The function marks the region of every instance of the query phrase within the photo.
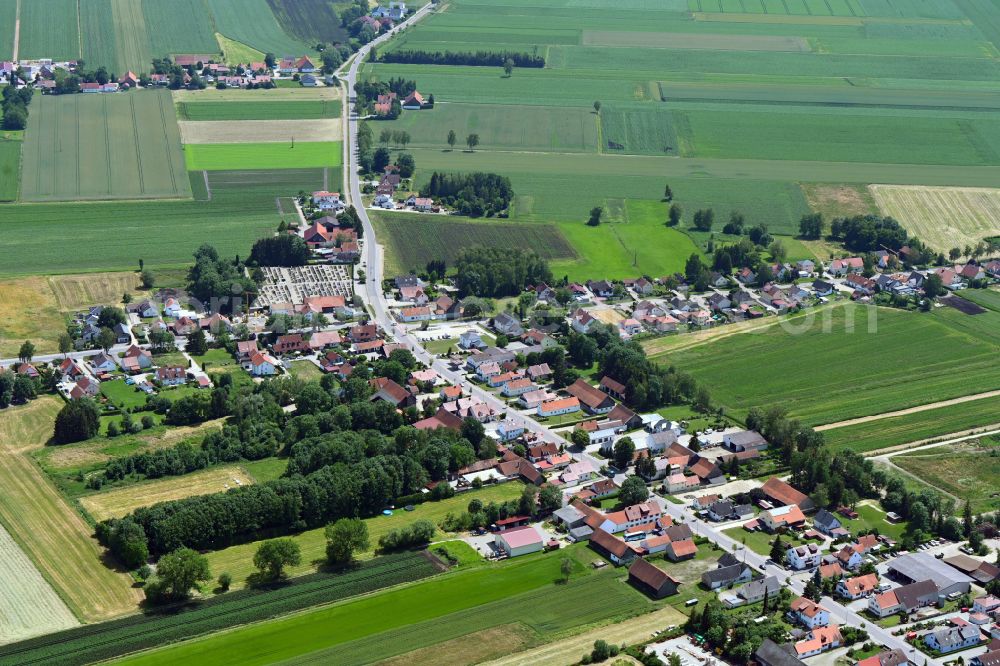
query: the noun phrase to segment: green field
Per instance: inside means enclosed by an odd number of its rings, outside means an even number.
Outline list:
[[[42,0],[27,2],[20,1],[20,28],[19,59],[34,58],[73,59],[80,56],[80,42],[77,21],[77,2],[73,0]]]
[[[743,413],[752,406],[780,405],[809,426],[886,412],[1000,388],[1000,368],[997,364],[999,315],[992,313],[973,317],[945,312],[919,313],[843,304],[806,318],[756,331],[724,338],[657,357],[661,362],[671,364],[709,385],[713,400],[735,413]],[[928,350],[925,355],[914,350]],[[877,331],[870,332],[872,322]]]
[[[372,549],[359,555],[363,560],[373,556],[379,537],[391,530],[402,527],[420,519],[427,519],[437,524],[450,512],[458,513],[464,510],[473,496],[480,498],[484,503],[505,501],[518,498],[523,486],[519,483],[509,483],[487,487],[472,494],[464,494],[437,502],[428,502],[415,506],[414,512],[397,511],[391,516],[378,516],[366,519],[368,527]],[[207,557],[213,570],[224,571],[231,573],[235,587],[243,587],[248,577],[256,570],[251,562],[258,543],[247,543],[208,553]],[[324,558],[326,541],[323,528],[305,531],[292,537],[300,545],[302,552],[302,564],[289,568],[289,574],[295,576],[313,573]],[[253,474],[252,463],[246,468]]]
[[[970,289],[961,292],[960,296],[965,299],[976,303],[986,308],[1000,313],[1000,291],[993,289],[987,289],[983,290],[977,289]]]
[[[858,452],[865,452],[927,440],[1000,423],[1000,398],[984,398],[953,405],[853,425],[849,425],[824,431],[825,441],[833,448],[849,448]]]
[[[339,117],[341,113],[341,104],[339,100],[281,101],[265,101],[251,100],[236,102],[180,102],[177,106],[178,117],[183,120],[204,121],[314,119]]]
[[[285,55],[301,56],[306,54],[315,55],[310,45],[289,36],[282,28],[266,0],[208,0],[208,6],[214,18],[216,31],[231,39],[241,42],[262,52],[272,52],[281,57]]]
[[[278,213],[274,199],[302,190],[311,191],[324,187],[323,169],[291,170],[208,172],[211,201],[201,172],[191,173],[191,180],[198,200],[4,205],[0,207],[0,217],[6,254],[0,272],[7,275],[91,272],[105,270],[135,270],[139,257],[153,270],[189,265],[194,251],[209,238],[222,255],[248,255],[253,241],[273,231],[283,218]],[[66,252],[38,231],[39,219],[55,225],[81,247],[100,247],[100,252]],[[340,183],[340,169],[329,169],[328,182]],[[291,219],[292,210],[286,210],[286,218]]]
[[[15,22],[18,0],[0,0],[0,25],[9,26],[13,26]],[[0,59],[8,60],[12,57],[14,33],[12,29],[6,29],[0,32]]]
[[[467,570],[299,615],[252,626],[124,660],[131,664],[160,664],[195,658],[201,664],[227,663],[234,649],[239,649],[247,664],[264,664],[280,660],[304,657],[311,663],[361,664],[381,659],[517,620],[544,638],[576,627],[647,612],[654,608],[635,589],[620,583],[614,570],[591,574],[584,563],[594,559],[594,554],[575,546],[569,552],[576,556],[575,571],[568,584],[556,588],[553,583],[559,576],[560,555],[533,555],[503,564]]]
[[[125,94],[106,95],[36,96],[30,107],[29,121],[24,143],[21,198],[26,201],[121,199],[189,197],[190,190],[180,146],[180,139],[169,91],[137,91]]]
[[[20,173],[20,162],[22,141],[20,135],[16,137],[6,138],[0,135],[0,201],[15,201],[18,195]]]
[[[342,162],[342,142],[315,142],[307,143],[299,142],[294,144],[278,143],[204,144],[188,144],[183,147],[188,169],[192,170],[283,169],[296,169],[339,166]]]
[[[955,497],[971,501],[973,513],[993,512],[1000,508],[1000,497],[997,490],[1000,485],[1000,458],[997,454],[997,442],[993,440],[984,440],[978,445],[974,442],[931,448],[898,455],[891,459],[892,463],[916,476],[926,483]]]

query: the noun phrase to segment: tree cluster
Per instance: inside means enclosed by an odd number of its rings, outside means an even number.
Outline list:
[[[769,617],[766,621],[756,622],[758,614],[752,610],[731,614],[726,612],[719,601],[711,598],[701,611],[693,609],[684,628],[690,633],[701,635],[711,646],[720,650],[724,656],[737,663],[749,663],[754,653],[766,637],[780,644],[785,641],[786,631],[781,622]],[[787,590],[783,588],[782,592],[783,596],[788,596]]]
[[[523,52],[501,51],[456,52],[448,51],[442,52],[438,51],[410,50],[390,50],[380,54],[379,61],[384,63],[477,66],[503,67],[507,60],[511,60],[514,66],[521,68],[545,68],[545,57]]]
[[[429,183],[420,192],[421,196],[433,198],[454,209],[460,214],[472,217],[493,216],[506,210],[515,195],[509,178],[497,174],[478,172],[463,174],[440,173],[436,171],[432,173]]]
[[[521,293],[528,286],[551,281],[552,275],[547,263],[532,250],[517,248],[493,248],[474,247],[462,249],[455,259],[456,284],[462,295],[471,295],[483,297],[496,297],[513,296]]]
[[[416,521],[409,525],[391,530],[379,538],[379,547],[384,552],[388,552],[423,546],[430,542],[436,532],[436,527],[431,521],[422,519]]]
[[[233,297],[246,298],[245,293],[257,290],[254,282],[244,274],[244,267],[237,256],[233,261],[221,259],[213,246],[204,243],[194,254],[195,264],[189,269],[187,279],[187,289],[189,294],[200,301],[203,305],[219,312],[230,312],[233,306]]]
[[[832,221],[829,234],[834,238],[841,241],[848,250],[859,252],[873,252],[884,249],[897,251],[908,242],[908,235],[906,231],[897,221],[890,217],[882,217],[875,215],[867,215],[848,218],[837,218]]]
[[[18,90],[12,85],[6,85],[3,89],[0,99],[0,113],[3,129],[17,131],[26,129],[28,114],[28,106],[33,95],[33,89],[28,87]]]
[[[307,263],[309,256],[309,249],[303,239],[299,235],[285,233],[257,240],[252,247],[250,258],[250,262],[259,266],[278,266],[287,267],[302,266]]]

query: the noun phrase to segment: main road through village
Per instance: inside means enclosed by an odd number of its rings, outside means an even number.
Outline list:
[[[479,397],[501,414],[509,409],[504,402],[473,384],[458,370],[453,369],[447,361],[427,352],[420,340],[392,318],[383,288],[384,270],[384,249],[377,241],[376,234],[362,199],[358,167],[357,140],[359,117],[356,107],[355,87],[359,70],[371,49],[391,39],[395,34],[423,18],[433,11],[433,5],[429,3],[420,8],[408,19],[363,47],[338,71],[345,85],[345,113],[349,120],[344,125],[345,139],[345,173],[350,201],[354,205],[363,224],[364,235],[363,264],[365,279],[361,292],[376,323],[413,352],[417,359],[431,367],[443,378],[462,387],[467,394]],[[699,520],[691,507],[657,499],[666,513],[676,521],[680,520],[689,524],[695,533],[708,539],[728,551],[740,554],[750,565],[766,574],[775,576],[797,594],[801,594],[804,587],[803,581],[792,577],[790,572],[769,562],[766,558],[742,546],[713,526]],[[873,642],[891,649],[901,649],[915,663],[918,656],[915,649],[896,636],[831,598],[824,597],[822,603],[838,623],[865,628]],[[604,463],[569,442],[529,416],[518,414],[515,418],[519,419],[528,431],[540,434],[545,440],[565,445],[576,460],[589,460],[599,469]],[[925,664],[943,665],[944,660],[924,658]],[[620,474],[616,479],[620,483],[624,477]]]

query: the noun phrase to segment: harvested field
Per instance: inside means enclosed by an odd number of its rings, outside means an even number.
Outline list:
[[[380,666],[406,666],[424,664],[433,664],[437,666],[464,666],[522,649],[529,644],[529,628],[519,624],[509,624],[479,631],[434,645],[422,648],[379,662]],[[511,664],[528,663],[518,661]]]
[[[281,88],[249,90],[229,88],[222,90],[211,88],[203,90],[177,90],[171,92],[173,98],[176,103],[191,102],[292,101],[326,100],[341,99],[341,89],[337,87],[315,87],[313,88]]]
[[[80,503],[97,522],[113,517],[122,517],[141,507],[149,506],[161,502],[186,498],[191,496],[224,492],[228,489],[252,484],[255,480],[237,464],[220,467],[175,477],[171,477],[110,490],[80,498]]]
[[[0,644],[17,641],[36,635],[67,629],[78,624],[72,613],[55,591],[4,528],[0,525],[0,561],[4,562],[0,570],[0,589],[4,590],[0,597]]]
[[[101,620],[134,611],[142,595],[132,584],[131,578],[106,567],[102,559],[102,552],[92,534],[93,530],[74,509],[70,507],[30,456],[31,452],[42,448],[51,435],[54,419],[63,402],[56,397],[45,396],[25,406],[10,408],[0,414],[0,465],[0,521],[57,591],[77,617],[88,622]]]
[[[48,278],[49,285],[61,309],[67,311],[78,310],[95,305],[120,305],[123,294],[128,293],[137,299],[141,294],[138,274],[130,272],[112,272],[77,275],[69,275],[55,276]]]
[[[787,37],[764,35],[751,35],[670,33],[664,32],[602,31],[587,30],[583,32],[582,40],[583,46],[645,48],[694,49],[749,51],[775,51],[808,52],[812,50],[807,40],[800,37]]]
[[[339,138],[341,134],[341,121],[337,118],[311,120],[242,120],[238,122],[196,121],[178,121],[182,143],[187,144],[282,143],[286,143],[293,139],[297,142],[321,142]]]
[[[944,304],[968,315],[976,315],[988,312],[986,308],[956,295],[952,295],[942,300]]]
[[[871,185],[870,189],[883,214],[894,217],[911,233],[935,249],[946,252],[953,247],[974,246],[987,237],[1000,235],[1000,189],[988,188],[912,186],[898,185]]]
[[[59,310],[57,301],[44,277],[30,277],[0,281],[0,357],[9,358],[16,356],[20,345],[27,339],[35,345],[38,352],[56,351],[56,341],[59,334],[65,331],[66,322]]]

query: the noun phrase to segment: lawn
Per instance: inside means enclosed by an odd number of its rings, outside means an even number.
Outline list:
[[[303,614],[245,628],[128,659],[122,663],[147,664],[172,663],[196,656],[199,663],[209,665],[228,661],[234,648],[249,656],[247,664],[268,663],[309,653],[310,659],[339,664],[368,663],[518,619],[545,637],[592,623],[647,612],[653,608],[633,588],[621,584],[613,571],[588,574],[587,568],[578,558],[572,579],[555,594],[552,585],[559,576],[560,554],[530,556],[498,565],[474,568]],[[583,559],[593,559],[591,554],[575,546],[569,553]]]
[[[272,457],[254,461],[246,461],[241,463],[241,467],[250,475],[255,482],[262,483],[276,479],[282,476],[288,467],[288,459]]]
[[[756,332],[733,335],[656,357],[690,374],[710,388],[713,401],[740,415],[753,406],[782,405],[809,426],[891,411],[1000,388],[1000,367],[995,362],[998,349],[996,333],[984,328],[996,322],[944,312],[920,313],[846,304],[792,321],[782,321]],[[913,353],[915,349],[934,349],[929,357]],[[803,362],[815,371],[801,372]]]
[[[191,192],[181,151],[180,138],[169,92],[144,90],[117,95],[94,95],[38,96],[31,105],[23,150],[21,198],[26,201],[179,198],[189,197]]]
[[[906,530],[906,522],[891,523],[885,519],[886,513],[881,508],[873,503],[862,503],[855,508],[860,517],[854,521],[837,514],[845,528],[855,535],[875,529],[881,534],[886,535],[898,541]]]
[[[303,361],[297,361],[290,363],[288,369],[291,375],[296,378],[305,381],[312,381],[317,380],[322,377],[323,373],[316,364],[311,361],[305,360]]]
[[[125,379],[116,379],[114,380],[102,382],[100,386],[101,393],[120,409],[132,409],[138,407],[143,407],[146,403],[146,394],[133,385],[126,384]]]
[[[238,62],[243,63],[261,62],[266,54],[262,52],[238,41],[226,37],[220,33],[215,33],[216,39],[225,59],[225,62],[232,63]]]
[[[0,413],[0,486],[5,490],[0,496],[0,522],[79,619],[91,622],[134,611],[141,597],[140,592],[132,587],[132,578],[105,567],[102,558],[102,550],[92,536],[93,530],[65,500],[31,457],[32,452],[42,449],[50,437],[55,417],[63,403],[59,398],[44,396],[25,406],[9,408]]]
[[[188,170],[206,170],[210,171],[248,169],[255,170],[278,169],[302,169],[340,166],[342,162],[342,141],[324,142],[215,144],[188,144],[183,147]]]
[[[903,415],[835,428],[823,432],[826,441],[831,448],[849,448],[858,452],[865,452],[923,441],[1000,423],[1000,397],[980,399]]]
[[[284,100],[262,101],[257,98],[249,98],[238,102],[180,102],[177,106],[179,118],[183,120],[196,121],[270,120],[318,119],[339,117],[341,113],[341,102],[335,99],[324,100],[290,101]]]
[[[997,490],[1000,486],[1000,458],[996,444],[983,443],[979,447],[973,442],[914,451],[896,456],[891,459],[892,463],[916,476],[928,484],[961,499],[970,501],[975,514],[1000,510],[1000,497]]]
[[[18,196],[20,175],[20,162],[22,138],[20,133],[6,133],[0,136],[0,201],[11,201],[16,200]]]
[[[771,545],[774,539],[775,535],[760,531],[749,532],[740,526],[724,529],[723,533],[738,543],[744,544],[749,549],[765,557],[770,557]],[[780,536],[783,543],[796,546],[805,544],[810,542],[796,538],[793,534],[784,534]]]
[[[360,555],[366,559],[372,557],[380,536],[391,530],[407,525],[418,519],[427,519],[437,524],[450,512],[458,513],[464,511],[473,497],[477,497],[485,503],[515,499],[520,495],[522,485],[518,483],[506,483],[459,495],[450,499],[416,505],[414,511],[396,510],[392,516],[378,516],[366,519],[368,527],[372,549]],[[252,561],[253,554],[260,543],[252,542],[209,553],[207,557],[213,570],[229,572],[233,577],[234,587],[243,587],[247,578],[255,571]],[[292,537],[300,545],[302,552],[302,564],[289,568],[290,575],[296,576],[313,572],[324,559],[326,542],[323,529],[307,530]]]

